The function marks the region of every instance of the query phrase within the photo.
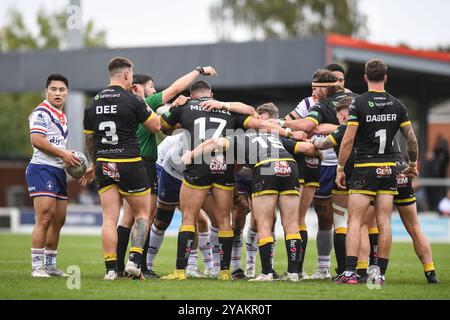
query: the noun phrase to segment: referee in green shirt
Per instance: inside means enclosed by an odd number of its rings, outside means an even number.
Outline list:
[[[165,104],[187,88],[193,82],[201,75],[210,76],[217,75],[216,71],[211,67],[197,67],[192,71],[179,78],[163,91],[156,93],[153,77],[147,74],[135,74],[133,77],[133,92],[144,99],[151,108],[154,112],[161,106]],[[155,163],[157,159],[157,138],[155,133],[148,132],[143,125],[139,124],[136,134],[140,147],[141,156],[144,161],[151,185],[151,206],[149,214],[151,222],[153,220],[157,197],[157,176]],[[117,249],[117,266],[118,276],[123,275],[124,267],[124,262],[130,234],[134,221],[133,216],[130,212],[129,206],[124,201],[124,213],[121,221],[117,229],[118,238]],[[158,276],[152,271],[147,269],[146,260],[148,249],[149,236],[148,235],[142,256],[141,269],[142,273],[145,278],[154,278]]]

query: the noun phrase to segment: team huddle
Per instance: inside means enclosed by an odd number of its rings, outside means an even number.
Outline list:
[[[430,246],[418,223],[412,179],[417,176],[418,145],[406,108],[402,102],[384,90],[388,69],[381,60],[371,60],[366,63],[364,79],[369,91],[359,96],[345,88],[344,69],[339,64],[331,64],[315,72],[312,79],[312,96],[304,99],[284,119],[280,119],[277,106],[269,101],[255,108],[240,102],[223,102],[215,99],[210,84],[197,77],[218,75],[212,66],[199,67],[178,79],[165,90],[155,93],[153,78],[146,74],[134,74],[132,61],[117,56],[108,63],[110,85],[95,96],[85,110],[83,121],[87,152],[92,164],[78,181],[83,185],[96,181],[103,214],[102,241],[107,281],[126,276],[141,279],[185,280],[189,278],[216,278],[222,281],[244,279],[255,281],[332,279],[337,284],[354,284],[368,282],[368,265],[375,266],[376,274],[369,279],[380,285],[384,284],[391,248],[391,213],[395,205],[412,240],[428,283],[438,283]],[[66,150],[67,124],[62,108],[67,95],[68,81],[61,75],[50,75],[46,87],[47,99],[30,115],[30,131],[34,154],[25,174],[36,213],[36,223],[32,238],[32,277],[64,276],[56,264],[57,246],[67,208],[67,195],[64,168],[77,165],[80,161],[71,150]],[[182,213],[182,224],[179,230],[174,272],[161,277],[154,271],[159,250],[177,207]],[[308,240],[305,216],[312,204],[317,215],[319,229],[317,235],[317,270],[309,276],[303,269]],[[288,270],[279,275],[274,269],[275,225],[278,215],[283,228]],[[246,238],[245,268],[241,261],[244,227],[247,215],[251,215]],[[330,258],[333,245],[336,256],[336,275],[332,277]],[[259,251],[262,272],[256,276],[256,256]],[[406,141],[408,161],[400,150],[401,139]],[[200,250],[205,271],[196,267]],[[188,87],[190,97],[178,95]],[[131,244],[127,263],[125,257],[130,240]],[[171,100],[170,108],[165,106]]]

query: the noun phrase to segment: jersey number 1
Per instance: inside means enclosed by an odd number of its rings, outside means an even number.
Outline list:
[[[384,154],[386,145],[386,129],[381,129],[375,132],[375,137],[379,137],[380,138],[379,149],[378,154]]]

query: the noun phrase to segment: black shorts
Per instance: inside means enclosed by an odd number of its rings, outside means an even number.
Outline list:
[[[213,186],[225,190],[233,190],[235,185],[235,181],[233,169],[233,165],[224,165],[212,163],[213,164],[196,164],[188,165],[184,171],[184,175],[183,184],[190,188],[195,189],[208,189]]]
[[[95,176],[99,193],[104,192],[116,185],[119,187],[119,192],[123,195],[130,195],[137,196],[150,193],[150,184],[148,176],[146,173],[145,165],[143,161],[133,162],[109,162],[97,161],[95,165]]]
[[[291,194],[295,195],[299,195],[299,184],[297,164],[293,161],[272,161],[260,165],[254,168],[252,183],[252,198],[262,195],[276,194],[283,195]]]
[[[150,184],[151,192],[152,193],[156,195],[158,194],[158,178],[156,170],[156,164],[155,160],[148,158],[143,158],[143,159],[147,173],[149,180]]]
[[[355,164],[350,181],[351,188],[350,190],[350,194],[365,194],[374,196],[378,194],[387,194],[398,195],[397,186],[396,175],[394,166],[363,166],[366,164]]]
[[[415,203],[416,201],[415,192],[412,186],[412,180],[409,178],[403,173],[398,173],[396,176],[397,181],[397,185],[398,195],[394,196],[394,204],[397,206],[407,206]]]
[[[333,186],[332,193],[334,195],[348,195],[351,188],[351,183],[350,185],[353,169],[354,163],[349,161],[347,161],[347,162],[344,169],[346,184],[346,188],[344,189],[339,188],[335,181]]]
[[[301,154],[296,159],[298,167],[299,183],[305,186],[312,186],[319,187],[320,185],[319,181],[320,173],[320,160],[316,158],[311,157],[307,157]]]

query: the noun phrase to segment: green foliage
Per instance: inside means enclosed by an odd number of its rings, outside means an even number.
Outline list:
[[[186,281],[153,280],[135,281],[129,278],[120,278],[112,283],[103,280],[104,268],[102,257],[101,240],[99,236],[74,236],[62,235],[58,250],[58,265],[64,270],[71,265],[79,266],[81,271],[81,290],[71,290],[67,289],[67,278],[33,279],[30,275],[31,270],[30,251],[30,235],[0,234],[0,252],[2,271],[0,275],[0,299],[101,299],[134,300],[138,299],[181,300],[196,300],[200,299],[215,300],[279,300],[338,299],[359,300],[363,299],[376,300],[412,299],[416,300],[441,299],[450,299],[450,277],[448,253],[450,249],[450,244],[432,244],[433,258],[441,284],[435,286],[427,284],[423,272],[422,266],[415,254],[411,243],[394,243],[386,279],[387,285],[380,290],[371,290],[365,285],[337,285],[328,280],[318,281],[307,280],[294,283],[280,281],[265,283],[248,282],[243,280],[224,282],[212,279],[190,279]],[[173,271],[175,267],[175,261],[177,238],[167,236],[155,261],[155,272],[163,275]],[[276,243],[275,258],[275,270],[282,274],[286,269],[286,251],[284,241],[278,239]],[[308,246],[304,269],[309,273],[317,267],[317,255],[315,242],[311,241]],[[261,270],[258,262],[257,271]]]
[[[95,28],[93,20],[89,20],[86,25],[84,29],[83,38],[85,48],[86,47],[106,47],[106,31],[104,30],[96,31]]]
[[[67,12],[65,8],[57,12],[49,12],[41,8],[38,13],[36,18],[37,28],[37,34],[33,34],[25,24],[22,13],[14,9],[10,9],[7,16],[5,25],[0,28],[0,51],[4,52],[9,51],[27,51],[43,49],[62,49],[66,47],[67,43]],[[28,117],[31,112],[42,100],[41,94],[37,93],[24,93],[22,94],[0,94],[0,129],[4,134],[0,136],[0,155],[17,156],[30,156],[32,152],[29,139]],[[85,47],[106,47],[106,34],[105,30],[97,31],[93,21],[89,20],[85,26],[83,33]]]
[[[3,134],[0,135],[0,153],[4,156],[31,156],[32,152],[32,148],[29,139],[29,128],[28,117],[31,112],[42,100],[42,96],[38,93],[25,93],[23,94],[0,94],[0,127]]]
[[[15,9],[10,9],[8,13],[7,23],[0,30],[0,51],[26,51],[40,49],[62,49],[66,47],[67,35],[67,22],[68,14],[65,8],[60,11],[54,12],[48,12],[42,8],[38,12],[36,20],[38,33],[34,36],[27,28],[24,22],[22,14]],[[85,47],[106,47],[106,30],[97,31],[93,21],[89,20],[83,28],[83,39]]]
[[[21,13],[15,10],[10,10],[8,15],[7,24],[6,26],[0,29],[0,51],[9,51],[30,50],[38,48],[38,44],[31,33],[26,27]]]
[[[279,38],[294,37],[331,32],[348,35],[357,35],[362,36],[366,31],[366,18],[358,10],[356,0],[234,0],[219,0],[211,6],[211,17],[219,28],[224,29],[223,26],[229,22],[246,27],[252,31],[255,37],[261,33],[263,37],[274,38]]]

